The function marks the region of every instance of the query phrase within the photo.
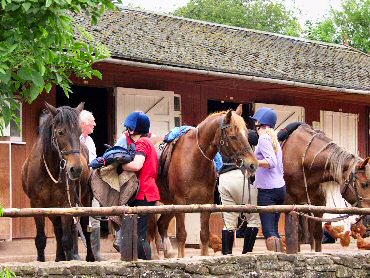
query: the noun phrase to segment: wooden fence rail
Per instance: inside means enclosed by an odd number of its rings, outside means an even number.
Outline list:
[[[316,212],[338,214],[345,214],[366,215],[370,215],[370,208],[359,208],[355,207],[339,208],[331,208],[323,206],[301,205],[279,205],[265,206],[243,205],[215,205],[211,204],[203,205],[193,204],[191,205],[176,205],[150,206],[134,207],[122,206],[102,207],[98,208],[86,207],[58,208],[24,208],[20,209],[16,208],[4,208],[3,213],[3,217],[30,217],[38,215],[51,216],[60,216],[64,215],[77,216],[121,216],[127,214],[152,214],[177,213],[182,212],[187,213],[210,212],[234,212],[257,213],[268,213],[279,212],[288,213],[293,211],[307,213],[311,212],[315,213]]]
[[[97,208],[87,207],[57,208],[24,208],[20,209],[14,208],[3,208],[3,217],[30,217],[38,215],[51,216],[61,216],[65,215],[74,216],[122,216],[120,247],[121,255],[121,259],[127,261],[133,261],[137,260],[137,234],[134,232],[137,228],[137,214],[150,214],[177,213],[181,212],[186,213],[213,212],[234,212],[257,213],[268,213],[279,212],[286,213],[286,221],[285,221],[287,253],[292,254],[298,253],[299,248],[298,233],[298,228],[299,224],[298,217],[298,213],[320,213],[345,214],[366,215],[370,215],[370,208],[359,208],[355,207],[339,208],[331,208],[323,206],[301,205],[281,205],[265,206],[243,205],[216,205],[212,204],[204,205],[193,204],[191,205],[171,205],[132,207],[124,206],[102,207]]]

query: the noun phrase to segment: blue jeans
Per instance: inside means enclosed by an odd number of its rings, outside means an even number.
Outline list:
[[[147,260],[151,260],[151,249],[149,244],[146,238],[148,222],[148,219],[149,215],[147,214],[139,214],[138,217],[137,229],[138,239],[138,258],[140,259]],[[154,206],[156,202],[149,202],[146,200],[135,200],[128,205],[133,206]]]
[[[257,205],[259,206],[280,205],[284,204],[286,193],[286,187],[284,186],[280,188],[266,189],[258,189]],[[263,234],[266,239],[273,236],[280,238],[278,230],[278,226],[280,215],[280,213],[259,213],[260,216]]]

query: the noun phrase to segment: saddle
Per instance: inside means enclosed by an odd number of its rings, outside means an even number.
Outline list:
[[[284,142],[300,125],[304,124],[304,122],[294,122],[289,124],[284,128],[283,128],[279,131],[277,135],[278,139],[280,142]]]

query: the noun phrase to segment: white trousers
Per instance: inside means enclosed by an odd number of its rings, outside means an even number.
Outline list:
[[[236,169],[225,173],[219,176],[219,185],[218,189],[220,194],[222,205],[236,205],[247,204],[249,199],[249,192],[250,194],[250,200],[252,205],[257,205],[257,197],[258,191],[252,183],[250,186],[250,191],[248,188],[248,180],[246,177],[244,189],[243,191],[243,182],[244,176],[240,170]],[[237,229],[239,213],[237,212],[223,212],[224,224],[224,229],[229,230],[235,230]],[[256,213],[245,214],[248,227],[255,227],[259,228],[261,226],[259,214]]]

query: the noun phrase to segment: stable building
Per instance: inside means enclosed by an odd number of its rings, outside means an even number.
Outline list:
[[[247,123],[250,115],[261,106],[273,107],[279,112],[277,130],[294,121],[304,121],[323,131],[339,145],[362,157],[369,156],[370,56],[345,46],[324,43],[263,32],[136,10],[124,9],[119,11],[105,13],[96,26],[91,26],[89,20],[83,16],[75,18],[76,25],[84,26],[95,38],[110,49],[112,57],[96,64],[96,68],[102,72],[103,79],[82,80],[72,77],[74,94],[67,99],[60,88],[53,88],[50,94],[43,94],[31,105],[23,104],[21,111],[21,130],[17,131],[14,125],[9,126],[0,143],[0,153],[7,163],[0,163],[0,202],[4,207],[23,208],[29,206],[29,200],[23,192],[21,181],[21,168],[38,135],[39,120],[45,101],[57,106],[65,105],[76,106],[83,100],[86,108],[95,115],[97,126],[92,136],[96,144],[99,156],[104,150],[104,143],[112,144],[122,132],[124,119],[131,111],[142,110],[151,117],[153,134],[163,134],[178,125],[196,125],[212,112],[234,108],[240,103],[244,104],[244,117]],[[0,219],[0,240],[11,240],[15,238],[30,238],[35,236],[35,226],[32,218]],[[199,242],[199,234],[187,232],[189,243]],[[53,235],[52,226],[47,225],[47,235]],[[194,216],[188,216],[188,221],[195,225]]]

